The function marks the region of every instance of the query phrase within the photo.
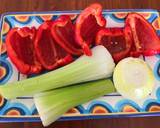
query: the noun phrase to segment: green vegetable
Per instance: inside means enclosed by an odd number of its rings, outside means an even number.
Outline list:
[[[106,80],[100,80],[92,82],[80,84],[74,86],[70,86],[58,89],[53,90],[51,91],[43,92],[34,96],[34,98],[35,104],[40,115],[40,117],[44,126],[47,126],[56,120],[62,115],[66,112],[71,108],[86,102],[88,101],[109,93],[115,92],[115,89],[113,83],[110,81],[112,80],[108,80],[104,79]]]
[[[31,95],[44,91],[61,87],[77,83],[95,80],[110,77],[112,74],[115,65],[112,58],[110,54],[105,47],[101,46],[97,46],[92,49],[93,56],[89,57],[84,55],[82,56],[72,63],[68,65],[51,72],[32,78],[31,78],[17,82],[12,83],[8,83],[5,85],[0,87],[0,92],[4,97],[9,99],[18,97],[19,96]]]
[[[113,78],[114,84],[118,92],[123,96],[130,99],[142,99],[146,97],[151,93],[154,86],[154,76],[152,71],[150,67],[142,60],[138,58],[134,58],[130,57],[124,59],[118,63],[114,71]]]

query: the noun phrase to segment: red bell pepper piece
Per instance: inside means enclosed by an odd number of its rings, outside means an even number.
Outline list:
[[[77,42],[75,40],[75,28],[71,21],[70,17],[66,15],[64,15],[60,16],[55,22],[53,22],[51,31],[52,33],[52,35],[57,43],[69,53],[73,55],[81,55],[83,52],[81,48]]]
[[[11,60],[15,65],[20,72],[24,74],[35,74],[40,72],[42,68],[40,63],[38,61],[35,54],[34,48],[34,44],[33,44],[35,37],[36,33],[36,29],[34,27],[30,29],[31,28],[25,27],[21,28],[15,28],[11,29],[7,35],[6,40],[7,53]]]
[[[144,17],[139,14],[135,13],[129,13],[127,17],[125,22],[125,26],[131,27],[130,28],[132,32],[133,37],[134,45],[131,52],[131,55],[140,54],[144,54],[142,55],[148,56],[160,53],[160,41],[156,32],[152,26]]]
[[[138,57],[143,53],[140,51],[136,51],[136,47],[135,46],[134,41],[133,41],[129,55],[133,57]],[[133,39],[133,38],[132,37],[132,39]]]
[[[74,60],[73,59],[72,56],[63,49],[54,39],[51,34],[51,27],[54,21],[47,21],[43,23],[38,29],[35,41],[34,43],[35,47],[36,54],[38,58],[38,59],[44,68],[48,70],[54,69],[67,64]]]
[[[130,50],[132,43],[132,37],[130,29],[127,26],[126,28],[122,29],[124,28],[108,28],[102,29],[97,33],[96,38],[96,45],[102,45],[106,47],[111,54],[113,58],[116,63],[127,56],[128,56],[128,54]]]
[[[81,12],[76,21],[76,39],[78,43],[79,43],[83,50],[86,55],[91,56],[92,54],[90,48],[90,47],[94,41],[96,34],[100,28],[105,27],[106,23],[106,21],[104,17],[102,15],[102,6],[100,4],[94,3],[96,4],[93,4],[88,7],[83,11]]]

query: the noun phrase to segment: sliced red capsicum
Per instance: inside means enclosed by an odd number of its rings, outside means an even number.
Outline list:
[[[35,54],[34,48],[34,44],[33,44],[36,34],[36,29],[34,27],[30,29],[31,28],[25,27],[21,28],[15,28],[11,29],[7,35],[6,40],[7,53],[10,59],[15,65],[19,71],[23,74],[35,74],[40,72],[42,68],[40,63],[38,61]]]
[[[72,23],[70,17],[66,15],[61,15],[63,16],[60,16],[57,20],[53,22],[51,30],[52,35],[58,44],[63,48],[69,53],[73,55],[80,55],[84,52],[83,51],[80,46],[75,40],[75,27]]]
[[[67,64],[71,62],[72,62],[73,59],[71,55],[62,48],[55,40],[52,36],[51,33],[51,27],[54,21],[46,21],[38,28],[37,35],[34,43],[35,47],[36,54],[43,67],[48,70],[51,70]]]
[[[160,40],[157,35],[156,32],[152,26],[144,17],[139,14],[135,13],[129,13],[127,17],[125,22],[125,26],[131,27],[130,28],[132,32],[133,37],[134,45],[131,52],[131,55],[136,56],[134,55],[142,54],[146,56],[148,56],[160,53]]]
[[[81,12],[76,21],[76,39],[79,44],[82,48],[85,54],[89,56],[92,55],[90,48],[90,47],[94,41],[96,34],[100,28],[105,27],[106,23],[106,21],[102,14],[102,6],[99,4],[96,3],[91,5]]]
[[[132,37],[131,33],[130,28],[126,27],[127,28],[108,28],[102,29],[97,33],[96,38],[96,45],[102,45],[106,47],[111,54],[113,58],[116,63],[127,56],[128,56],[132,43]]]

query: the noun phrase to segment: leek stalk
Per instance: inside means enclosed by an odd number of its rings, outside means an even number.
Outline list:
[[[86,102],[92,100],[105,94],[115,92],[115,89],[113,84],[111,81],[111,80],[104,79],[104,80],[93,81],[91,82],[80,84],[74,86],[70,86],[53,90],[45,92],[43,92],[34,96],[34,100],[41,119],[44,126],[47,126],[56,120],[62,115],[66,112],[71,108]]]
[[[109,77],[112,75],[115,65],[113,60],[110,54],[105,47],[101,46],[97,46],[92,49],[92,56],[90,57],[84,55],[79,58],[72,63],[68,65],[58,69],[42,75],[32,78],[27,79],[20,81],[11,83],[7,83],[6,85],[0,87],[0,94],[1,94],[6,98],[10,99],[22,96],[31,95],[48,90],[66,86],[69,85],[83,82],[95,80]]]

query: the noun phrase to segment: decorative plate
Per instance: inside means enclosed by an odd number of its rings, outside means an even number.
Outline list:
[[[156,55],[149,57],[141,57],[152,67],[156,81],[156,85],[152,93],[145,99],[140,101],[136,101],[125,99],[117,93],[110,94],[94,100],[84,104],[71,109],[59,119],[61,120],[72,120],[100,118],[124,117],[135,116],[160,116],[160,55]],[[56,19],[59,15],[64,14],[70,15],[71,19],[75,20],[77,16],[80,11],[55,11],[51,12],[23,12],[9,13],[2,15],[1,20],[0,26],[1,30],[0,41],[1,50],[0,63],[0,84],[4,84],[4,83],[22,80],[27,78],[27,76],[20,74],[11,62],[6,53],[5,40],[6,36],[10,29],[14,27],[31,26],[35,26],[37,27],[46,20],[52,20]],[[38,114],[33,101],[32,97],[19,97],[14,100],[7,100],[0,96],[0,122],[13,122],[36,121],[40,121]],[[124,20],[128,12],[137,12],[143,15],[153,26],[160,35],[160,22],[159,13],[155,10],[104,10],[103,14],[107,21],[107,27],[124,27]]]

